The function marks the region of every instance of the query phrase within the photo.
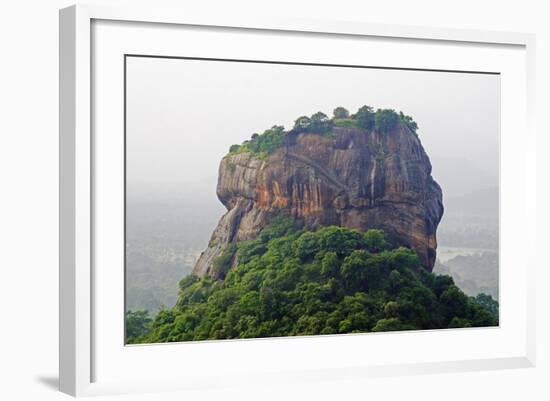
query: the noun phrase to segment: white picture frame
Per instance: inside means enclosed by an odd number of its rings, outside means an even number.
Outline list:
[[[514,127],[522,132],[520,139],[508,136],[502,147],[502,183],[509,179],[524,182],[524,191],[519,195],[501,191],[501,203],[506,200],[501,217],[507,219],[501,230],[502,247],[514,240],[512,228],[535,233],[535,134],[532,127],[534,104],[534,36],[530,34],[367,24],[362,22],[301,20],[286,18],[241,17],[191,14],[182,9],[167,11],[153,7],[120,9],[106,6],[79,5],[60,10],[60,353],[60,390],[74,396],[143,391],[207,388],[213,376],[220,386],[231,383],[244,384],[249,380],[274,383],[347,377],[359,378],[373,376],[527,367],[535,365],[534,273],[536,261],[513,253],[511,249],[505,249],[506,259],[521,260],[521,272],[511,270],[501,280],[503,307],[510,311],[509,319],[504,315],[499,328],[486,330],[418,333],[369,335],[379,349],[389,337],[389,342],[418,341],[417,345],[436,344],[441,335],[452,341],[474,343],[481,340],[495,344],[494,349],[478,350],[461,358],[446,355],[420,360],[412,354],[401,358],[384,360],[383,355],[368,363],[357,353],[357,359],[337,360],[341,350],[365,345],[364,335],[330,336],[319,339],[306,338],[236,341],[228,343],[208,342],[187,347],[185,351],[192,361],[200,355],[222,354],[227,358],[242,358],[242,364],[256,360],[259,355],[270,356],[276,370],[256,366],[252,369],[242,366],[237,379],[222,364],[217,372],[207,374],[199,363],[187,373],[185,380],[148,371],[141,378],[138,371],[128,369],[128,375],[120,378],[112,372],[103,380],[101,366],[111,365],[113,371],[136,364],[140,360],[151,366],[171,358],[171,345],[135,348],[128,353],[122,342],[112,342],[121,349],[115,352],[106,345],[105,336],[112,336],[104,331],[98,337],[96,326],[113,324],[94,300],[94,294],[105,281],[105,275],[96,275],[97,261],[109,255],[98,256],[94,244],[101,229],[97,226],[103,212],[97,209],[96,198],[98,166],[98,153],[110,147],[109,143],[97,144],[92,134],[103,116],[93,99],[99,89],[92,85],[93,70],[111,66],[110,61],[102,64],[93,58],[102,51],[105,40],[93,41],[94,24],[103,21],[126,24],[114,29],[112,47],[105,52],[118,57],[119,52],[130,53],[123,46],[142,52],[147,46],[154,51],[158,39],[173,34],[164,28],[191,27],[262,33],[266,41],[278,42],[277,34],[304,35],[309,39],[328,40],[332,37],[348,40],[370,38],[432,45],[445,52],[445,46],[454,46],[453,52],[476,50],[479,60],[471,58],[452,68],[452,56],[431,68],[447,70],[487,70],[501,72],[506,67],[506,89],[502,93],[503,111],[519,106],[517,116],[504,115],[502,132],[511,132]],[[300,351],[312,359],[310,363],[297,363],[293,370],[277,364],[277,353],[283,356]],[[163,28],[148,35],[149,44],[128,44],[134,35],[121,33],[126,30],[138,35],[145,23]],[[513,170],[507,161],[512,149],[519,155],[521,166]],[[483,55],[489,47],[508,54],[485,61]],[[533,234],[525,234],[524,243],[527,250],[534,246]],[[320,347],[328,350],[324,362],[314,359]],[[123,98],[109,96],[114,102],[108,106],[116,112]],[[116,277],[111,288],[100,288],[111,295],[118,282]],[[505,292],[515,283],[513,299]],[[414,61],[421,68],[428,68],[425,64],[433,61]],[[164,49],[157,49],[162,54],[170,53],[169,45]],[[118,81],[111,81],[122,96]],[[511,100],[511,93],[517,93],[519,99]],[[252,51],[241,46],[243,54]],[[426,55],[435,50],[426,48]],[[123,157],[115,154],[111,160]]]

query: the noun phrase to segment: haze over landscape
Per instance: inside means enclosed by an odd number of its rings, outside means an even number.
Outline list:
[[[485,292],[498,299],[498,237],[499,77],[495,75],[341,68],[138,58],[129,58],[127,70],[127,308],[156,311],[163,306],[170,307],[176,302],[178,281],[190,273],[200,253],[206,248],[212,232],[225,209],[216,196],[219,163],[232,144],[241,143],[255,132],[261,133],[275,124],[291,128],[297,116],[322,111],[330,116],[334,107],[343,106],[353,113],[364,104],[377,108],[392,108],[412,116],[419,126],[418,135],[431,161],[433,178],[442,186],[445,213],[437,231],[438,257],[434,271],[452,275],[459,287],[469,295]]]

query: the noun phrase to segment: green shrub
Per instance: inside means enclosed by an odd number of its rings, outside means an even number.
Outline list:
[[[336,119],[336,117],[333,121],[335,127],[336,126],[350,128],[359,128],[359,125],[357,121],[353,119],[349,118],[343,119]]]

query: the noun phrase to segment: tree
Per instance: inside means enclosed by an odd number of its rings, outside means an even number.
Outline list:
[[[448,326],[448,328],[457,328],[472,327],[472,324],[470,320],[465,318],[460,318],[455,316],[450,322]]]
[[[320,248],[329,251],[333,251],[340,255],[350,254],[353,250],[362,248],[364,244],[364,240],[362,235],[359,231],[335,226],[330,226],[319,229],[316,233],[319,239]]]
[[[356,119],[359,127],[370,130],[374,127],[375,120],[374,119],[374,114],[373,109],[369,106],[365,105],[359,108],[359,109],[353,117]]]
[[[152,320],[149,316],[148,311],[144,310],[140,310],[136,311],[126,311],[126,336],[129,343],[133,342],[140,337],[148,332],[150,328],[150,324]]]
[[[459,288],[454,285],[452,285],[441,294],[440,299],[441,303],[447,308],[449,318],[452,318],[454,316],[466,316],[467,314],[468,298]]]
[[[402,276],[400,272],[397,270],[392,270],[389,275],[388,280],[389,278],[389,286],[388,290],[393,294],[397,293],[402,287],[404,285],[405,281]]]
[[[321,112],[317,112],[311,116],[311,123],[308,131],[316,133],[324,133],[330,130],[330,122],[327,115]]]
[[[347,288],[362,291],[376,288],[379,286],[380,276],[380,267],[376,260],[373,260],[365,250],[354,250],[351,254],[344,259],[341,268],[341,272],[342,276],[345,280],[345,284]]]
[[[299,131],[303,131],[309,129],[309,128],[311,124],[311,120],[309,117],[305,116],[301,116],[295,120],[294,126],[294,130]]]
[[[384,306],[384,313],[387,318],[398,318],[399,316],[399,306],[398,302],[394,301],[388,301]]]
[[[431,283],[431,287],[437,297],[441,296],[441,295],[445,290],[454,285],[454,281],[452,277],[447,275],[435,275],[430,277],[432,282]]]
[[[390,109],[378,109],[375,114],[374,119],[374,125],[376,130],[381,133],[386,132],[392,129],[399,121],[399,116],[394,110]]]
[[[499,314],[499,303],[492,298],[491,295],[483,294],[485,293],[480,293],[472,300],[480,305],[488,311],[493,317],[493,318],[498,320]]]
[[[343,107],[340,106],[340,107],[335,108],[333,112],[333,118],[338,119],[344,119],[349,118],[349,111]]]
[[[399,118],[412,132],[416,134],[418,127],[417,123],[409,116],[400,111],[399,114]]]
[[[312,258],[316,254],[319,249],[317,236],[311,232],[305,232],[294,242],[296,256],[302,260],[306,260]]]
[[[495,319],[492,315],[487,309],[481,307],[477,308],[473,316],[473,326],[478,327],[484,327],[497,325],[498,319]]]
[[[336,276],[339,270],[339,260],[335,252],[327,252],[324,256],[321,263],[321,275],[328,277],[332,277]]]
[[[320,123],[328,121],[328,116],[322,112],[318,111],[320,112],[314,113],[311,117],[311,121],[314,122],[320,122]]]
[[[379,252],[385,249],[387,245],[385,239],[385,235],[383,230],[377,229],[369,229],[364,235],[365,242],[367,247],[370,252]]]
[[[404,324],[397,318],[384,318],[377,321],[376,325],[373,327],[372,331],[375,332],[394,331],[409,330],[414,329],[414,326],[408,324]]]

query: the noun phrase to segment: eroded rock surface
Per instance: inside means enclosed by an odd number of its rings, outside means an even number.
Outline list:
[[[443,214],[442,191],[431,175],[431,165],[418,137],[400,122],[393,129],[383,133],[355,128],[334,127],[332,136],[309,133],[289,133],[283,146],[264,158],[259,158],[251,153],[229,154],[222,159],[219,169],[217,192],[219,198],[228,211],[221,219],[211,238],[209,245],[197,262],[193,272],[199,276],[209,275],[218,278],[213,263],[229,243],[255,238],[275,214],[284,211],[312,229],[321,225],[337,225],[366,231],[371,228],[383,229],[391,242],[412,248],[417,252],[424,267],[431,271],[436,259],[436,230]]]

